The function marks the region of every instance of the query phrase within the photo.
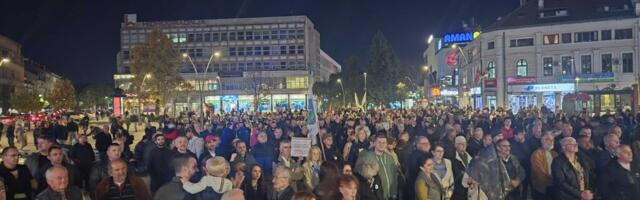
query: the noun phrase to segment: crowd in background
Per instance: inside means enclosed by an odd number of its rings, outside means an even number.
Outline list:
[[[244,112],[198,115],[194,113],[183,113],[176,117],[146,117],[143,138],[136,138],[129,132],[128,115],[110,118],[110,123],[97,127],[90,126],[87,114],[77,121],[63,116],[36,123],[33,131],[37,152],[27,155],[23,165],[18,162],[27,140],[21,137],[26,133],[24,124],[12,123],[0,128],[10,141],[1,153],[0,176],[3,180],[6,199],[265,199],[273,200],[307,199],[392,200],[396,199],[421,200],[478,199],[616,199],[640,199],[640,166],[635,162],[640,154],[640,134],[635,133],[640,117],[626,110],[608,111],[600,116],[582,112],[569,114],[534,108],[523,109],[516,113],[500,108],[494,110],[433,106],[425,108],[400,110],[382,109],[367,110],[337,109],[317,114],[317,134],[312,135],[306,111]],[[291,138],[312,138],[313,144],[305,156],[293,157]],[[20,148],[15,146],[12,138],[18,138]]]

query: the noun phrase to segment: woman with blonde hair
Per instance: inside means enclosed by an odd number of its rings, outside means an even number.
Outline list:
[[[312,189],[316,187],[319,183],[319,176],[320,166],[321,166],[323,162],[321,149],[317,146],[312,146],[309,151],[308,156],[306,162],[302,165],[303,169],[304,179],[305,186],[311,190]]]
[[[195,194],[202,199],[220,199],[224,193],[231,190],[233,185],[231,181],[226,178],[230,171],[230,166],[228,162],[222,157],[217,156],[207,160],[205,168],[206,174],[198,183],[192,183],[188,181],[183,181],[183,189],[187,192],[191,194]]]

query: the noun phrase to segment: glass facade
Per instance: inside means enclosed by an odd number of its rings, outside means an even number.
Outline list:
[[[263,112],[280,111],[288,109],[297,110],[303,110],[306,106],[306,94],[279,94],[277,95],[265,95],[260,98],[260,102],[258,106],[258,110]],[[211,105],[214,112],[231,112],[232,110],[239,111],[254,111],[254,95],[228,95],[226,96],[209,96],[205,97],[205,101],[210,107]],[[199,104],[194,104],[196,109]]]

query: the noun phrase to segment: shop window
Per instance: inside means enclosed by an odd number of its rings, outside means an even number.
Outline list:
[[[519,77],[527,76],[528,74],[528,65],[526,60],[525,59],[521,59],[517,61],[516,66],[517,72],[516,70],[516,75]]]

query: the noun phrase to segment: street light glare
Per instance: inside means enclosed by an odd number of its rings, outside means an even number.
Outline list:
[[[452,46],[451,44],[451,48],[456,49],[457,48],[457,44],[453,44]]]
[[[425,65],[421,68],[425,71],[428,71],[429,70],[429,66]]]
[[[188,56],[188,54],[187,53],[183,53],[182,56],[183,58],[187,58]]]
[[[4,63],[5,62],[10,62],[10,59],[8,58],[4,58],[0,61]]]
[[[218,51],[217,51],[213,53],[214,57],[216,57],[216,58],[221,56],[221,53]]]
[[[337,79],[337,82],[340,83],[341,83],[341,79]]]
[[[427,42],[427,44],[431,44],[434,38],[433,34],[432,34],[428,37]]]
[[[151,78],[151,74],[146,74],[145,77],[147,78]]]

